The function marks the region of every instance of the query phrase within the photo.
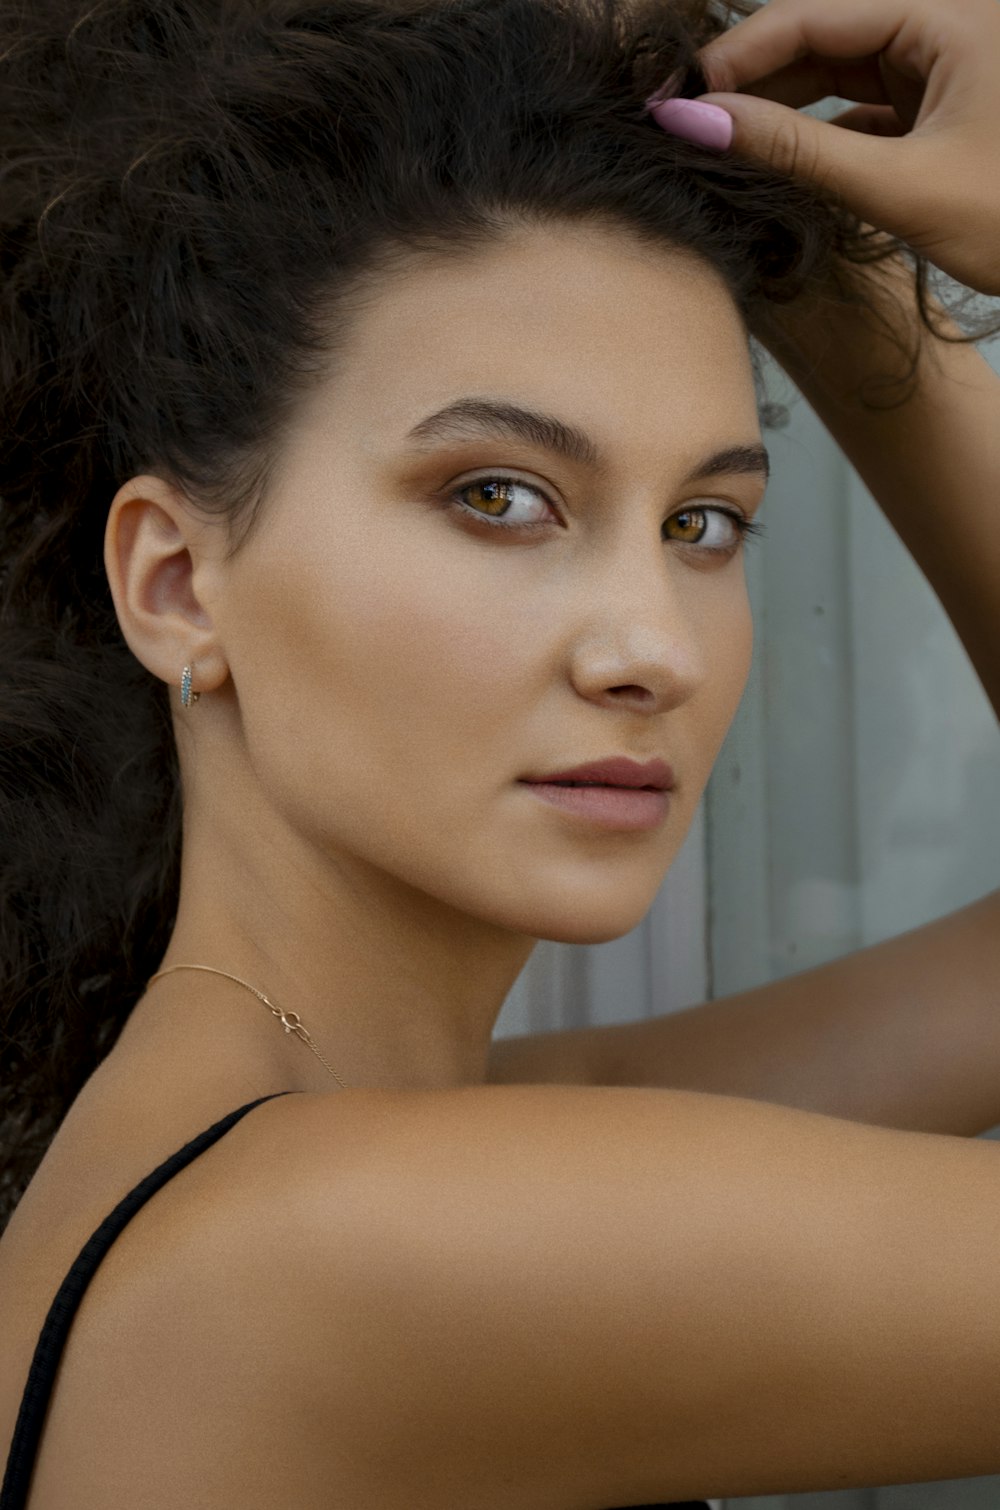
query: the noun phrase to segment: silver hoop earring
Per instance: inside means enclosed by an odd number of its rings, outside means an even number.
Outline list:
[[[192,672],[190,666],[184,666],[181,683],[181,704],[186,708],[197,702],[201,694],[196,691],[191,691]]]

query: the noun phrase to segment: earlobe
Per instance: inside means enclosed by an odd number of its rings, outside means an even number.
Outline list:
[[[120,628],[129,648],[149,671],[176,687],[180,668],[197,663],[202,691],[224,681],[229,671],[216,643],[212,618],[200,596],[211,574],[211,559],[205,548],[209,543],[212,526],[197,517],[183,496],[164,479],[146,475],[133,478],[118,491],[110,507],[104,542],[105,567]]]

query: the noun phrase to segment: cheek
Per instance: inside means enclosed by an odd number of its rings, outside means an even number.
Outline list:
[[[357,626],[368,642],[379,647],[372,658],[379,663],[378,715],[383,725],[379,764],[390,772],[422,771],[428,793],[446,787],[452,798],[466,788],[472,801],[489,781],[491,762],[502,761],[517,714],[524,702],[533,658],[532,640],[512,606],[510,592],[497,591],[495,583],[439,559],[435,567],[388,600],[371,606]]]
[[[407,791],[412,804],[445,777],[452,792],[456,780],[481,789],[490,747],[502,753],[509,737],[512,700],[523,696],[532,645],[501,576],[471,572],[468,554],[435,548],[436,531],[410,531],[316,545],[310,553],[269,551],[268,569],[247,586],[243,596],[253,607],[236,629],[232,668],[243,712],[246,739],[259,775],[305,790],[330,791],[332,801],[377,799],[384,804],[387,790]]]

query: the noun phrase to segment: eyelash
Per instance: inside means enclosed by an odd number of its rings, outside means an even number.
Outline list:
[[[465,517],[492,529],[522,534],[548,528],[550,521],[546,520],[519,525],[513,525],[480,513],[458,500],[461,494],[474,488],[496,483],[517,485],[537,494],[552,508],[552,502],[541,489],[516,477],[500,474],[492,474],[473,479],[443,499],[444,506],[457,511]],[[714,506],[703,506],[693,510],[682,510],[677,512],[719,513],[729,520],[737,527],[738,539],[732,547],[702,547],[699,542],[674,542],[713,555],[725,557],[734,555],[739,548],[753,536],[761,536],[765,533],[763,525],[748,519],[737,511]]]

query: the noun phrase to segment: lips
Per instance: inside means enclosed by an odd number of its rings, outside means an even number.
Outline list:
[[[587,785],[637,789],[669,790],[676,784],[672,768],[661,760],[653,760],[642,764],[625,757],[612,757],[607,759],[536,777],[522,779],[528,784],[579,786]]]

